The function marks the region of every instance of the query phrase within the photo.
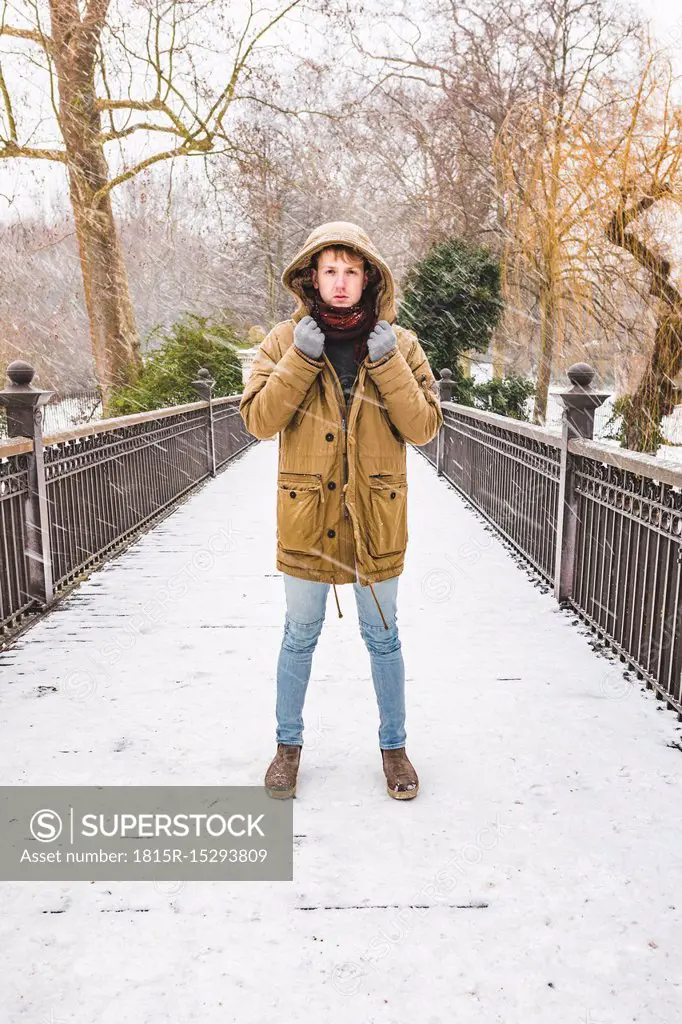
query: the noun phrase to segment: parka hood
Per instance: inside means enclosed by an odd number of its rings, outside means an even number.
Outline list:
[[[284,287],[293,294],[297,301],[297,306],[291,317],[295,322],[310,314],[315,291],[312,284],[311,261],[313,254],[329,246],[336,245],[350,246],[368,259],[372,265],[366,290],[371,290],[374,295],[377,320],[383,319],[392,324],[396,319],[394,278],[387,264],[375,248],[368,236],[358,225],[343,220],[323,223],[311,232],[299,252],[283,271],[281,281]]]

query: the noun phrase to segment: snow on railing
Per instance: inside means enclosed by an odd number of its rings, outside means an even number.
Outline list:
[[[18,360],[7,369],[10,385],[0,392],[0,405],[6,409],[9,436],[0,443],[0,638],[16,633],[28,616],[47,607],[89,569],[113,554],[166,514],[190,491],[254,441],[239,414],[240,395],[212,399],[213,381],[204,369],[194,383],[200,402],[82,424],[45,433],[44,422],[50,423],[49,393],[31,385],[34,370]]]
[[[553,586],[558,601],[570,606],[681,715],[682,701],[682,466],[673,460],[625,451],[616,445],[593,440],[596,414],[609,396],[593,391],[594,371],[585,364],[577,364],[567,372],[574,387],[555,395],[563,410],[561,421],[547,428],[459,405],[448,400],[452,390],[451,375],[445,370],[440,385],[444,423],[437,437],[420,449],[436,467]]]

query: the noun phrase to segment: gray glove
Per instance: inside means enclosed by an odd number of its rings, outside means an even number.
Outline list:
[[[294,341],[297,348],[302,352],[311,358],[320,360],[325,342],[324,334],[312,316],[309,315],[302,318],[297,324],[294,331]]]
[[[391,326],[386,320],[380,320],[369,335],[367,341],[369,357],[372,362],[377,361],[389,352],[396,347],[396,339]]]

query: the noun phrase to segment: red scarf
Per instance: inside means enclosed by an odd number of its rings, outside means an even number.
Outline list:
[[[349,307],[339,307],[323,302],[316,293],[311,314],[321,327],[327,343],[354,342],[356,362],[361,362],[367,355],[367,338],[377,321],[372,295],[366,290],[359,303]]]

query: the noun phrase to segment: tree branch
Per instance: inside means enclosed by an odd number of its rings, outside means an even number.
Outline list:
[[[652,275],[650,294],[660,298],[673,308],[678,310],[682,305],[682,296],[676,287],[669,282],[671,266],[669,261],[656,255],[651,249],[634,234],[626,232],[626,228],[663,197],[670,194],[672,190],[667,182],[655,184],[649,195],[643,196],[626,209],[627,193],[623,192],[622,199],[605,228],[606,235],[612,243],[629,252],[642,267]]]
[[[52,38],[37,30],[23,29],[7,25],[0,25],[0,35],[6,35],[10,37],[32,41],[43,47],[47,52],[51,52],[53,43]]]
[[[162,126],[151,123],[143,122],[138,122],[130,126],[120,129],[113,128],[109,131],[103,132],[96,136],[96,141],[102,144],[115,140],[128,137],[138,130],[144,130],[152,132],[162,132],[172,134],[180,137],[186,140],[187,136],[185,132],[181,133],[175,127],[169,126]]]
[[[213,132],[219,132],[222,127],[222,122],[229,107],[241,72],[250,54],[255,47],[260,38],[264,35],[292,9],[299,4],[302,0],[290,0],[290,2],[255,35],[249,43],[241,57],[237,56],[230,79],[222,93],[210,109],[206,117],[207,123],[217,110]],[[251,14],[239,44],[239,50],[245,37],[251,18]]]
[[[176,128],[176,133],[183,138],[190,139],[190,132],[165,101],[158,98],[147,101],[138,101],[131,99],[96,98],[95,107],[98,111],[110,110],[122,110],[157,111],[165,114]]]
[[[0,91],[2,94],[7,115],[11,140],[16,143],[18,138],[16,121],[14,116],[11,98],[6,83],[4,75],[0,65]]]
[[[65,151],[53,150],[34,149],[19,145],[12,140],[6,140],[0,148],[0,159],[9,158],[29,157],[29,158],[50,160],[63,163],[67,163]]]
[[[110,0],[88,0],[86,11],[82,23],[83,29],[87,30],[91,29],[99,33],[104,27],[108,10],[110,4]]]
[[[193,142],[191,150],[187,145],[179,146],[172,150],[164,151],[146,158],[110,180],[93,194],[91,201],[91,206],[96,206],[102,197],[119,184],[129,180],[142,170],[158,162],[177,156],[204,155],[211,144]]]

